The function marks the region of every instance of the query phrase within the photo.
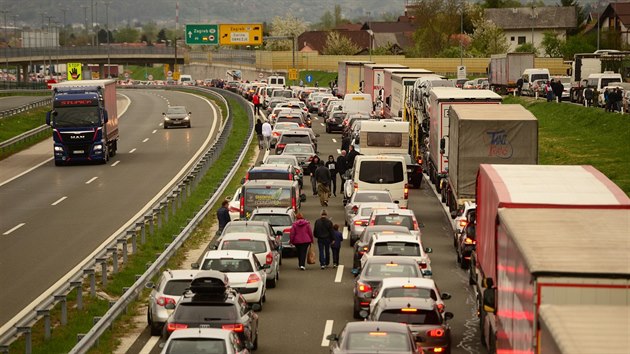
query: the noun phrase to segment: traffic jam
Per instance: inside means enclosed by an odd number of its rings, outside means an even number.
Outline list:
[[[251,101],[259,125],[259,157],[223,206],[230,215],[200,259],[187,270],[167,270],[151,288],[147,317],[151,335],[162,337],[162,353],[188,353],[197,349],[225,348],[221,353],[249,353],[259,348],[259,320],[268,297],[272,297],[284,271],[308,271],[336,269],[337,277],[352,277],[354,286],[345,299],[354,319],[324,333],[323,342],[331,353],[458,353],[451,323],[454,316],[452,301],[462,302],[447,289],[441,289],[435,278],[448,277],[432,265],[433,249],[423,227],[429,221],[411,195],[423,190],[439,201],[443,214],[452,226],[447,232],[457,264],[474,299],[475,335],[488,352],[544,352],[573,333],[561,333],[562,318],[587,325],[592,317],[571,318],[572,311],[601,312],[624,305],[628,287],[627,253],[627,225],[617,221],[629,219],[630,200],[620,188],[592,166],[538,165],[538,120],[520,104],[503,104],[501,95],[487,89],[464,89],[455,81],[427,70],[367,62],[340,62],[337,80],[328,87],[287,85],[283,76],[274,75],[253,82],[212,80],[213,86],[229,90]],[[298,242],[294,234],[308,210],[311,242]],[[320,222],[331,229],[329,241],[323,242],[316,231]],[[585,266],[584,261],[600,250],[611,256]],[[602,240],[597,246],[582,247],[593,239]],[[619,245],[616,250],[606,249],[611,243]],[[579,334],[587,341],[592,334]]]

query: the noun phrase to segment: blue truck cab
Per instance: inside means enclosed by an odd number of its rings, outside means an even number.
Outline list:
[[[69,81],[53,85],[53,93],[52,110],[47,113],[46,123],[51,126],[54,144],[53,151],[56,166],[81,161],[88,162],[92,161],[105,163],[116,154],[118,137],[118,123],[115,84],[115,80],[85,80],[81,81]]]

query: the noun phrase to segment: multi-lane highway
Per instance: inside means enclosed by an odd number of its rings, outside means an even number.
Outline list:
[[[55,167],[52,161],[52,143],[39,159],[49,161],[17,178],[5,177],[0,183],[0,293],[0,327],[6,324],[17,314],[29,305],[109,239],[116,235],[146,207],[150,206],[162,192],[168,188],[209,144],[216,134],[221,123],[217,110],[209,101],[199,96],[181,92],[154,90],[120,90],[131,102],[120,119],[120,137],[118,153],[108,164]],[[192,129],[162,129],[162,114],[169,105],[186,105],[192,113]],[[21,162],[19,155],[0,162],[0,169],[10,169]]]
[[[346,240],[341,251],[341,268],[320,270],[318,264],[308,266],[305,272],[298,270],[296,258],[284,258],[278,287],[268,290],[264,311],[260,312],[260,334],[258,354],[301,353],[328,353],[328,341],[324,338],[332,332],[337,334],[347,322],[352,321],[352,301],[353,277],[351,273],[352,263],[352,249]],[[442,292],[449,292],[454,297],[447,301],[447,310],[456,314],[451,323],[453,336],[452,353],[486,353],[479,341],[478,324],[473,297],[466,274],[458,267],[452,244],[451,223],[433,190],[423,183],[423,189],[410,191],[410,206],[423,224],[423,244],[434,249],[431,256],[434,278]],[[313,130],[321,135],[319,139],[320,157],[326,159],[328,155],[337,156],[337,150],[340,146],[340,134],[326,134],[322,118],[313,120]],[[136,338],[132,334],[128,340],[135,341],[126,352],[130,354],[143,353],[160,353],[158,337],[150,337],[148,327]],[[312,224],[322,211],[318,199],[310,194],[310,183],[307,178],[305,184],[308,199],[301,209],[305,216]],[[341,197],[339,193],[331,202],[327,210],[333,221],[343,226],[343,210]]]

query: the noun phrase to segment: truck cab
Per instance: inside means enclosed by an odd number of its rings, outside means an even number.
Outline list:
[[[604,94],[605,88],[611,86],[618,83],[622,83],[623,81],[621,74],[609,71],[603,72],[605,73],[590,74],[587,79],[583,80],[583,86],[593,89],[596,93],[598,99],[597,100],[596,104],[601,107],[605,105]]]

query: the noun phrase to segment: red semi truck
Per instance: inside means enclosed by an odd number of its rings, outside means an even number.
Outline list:
[[[497,306],[492,313],[484,306],[487,302],[486,295],[496,296],[497,288],[506,287],[514,289],[512,283],[501,283],[507,279],[504,270],[498,271],[507,264],[501,260],[506,251],[514,253],[507,257],[517,257],[522,248],[517,247],[504,237],[499,242],[501,226],[499,213],[505,209],[516,209],[518,213],[524,213],[530,209],[543,209],[541,215],[552,212],[552,208],[569,208],[577,214],[583,215],[586,221],[595,224],[594,213],[584,215],[581,209],[630,210],[630,198],[617,186],[603,174],[591,166],[500,165],[481,164],[477,175],[476,194],[477,207],[476,216],[476,249],[471,256],[470,282],[475,285],[481,321],[482,337],[491,348],[499,331],[498,322],[503,314],[507,314],[512,310],[500,308],[506,304],[497,299]],[[601,237],[591,235],[590,241],[559,241],[549,247],[558,248],[571,257],[576,247],[589,251],[590,257],[600,255],[596,252],[592,252],[594,244],[598,243],[606,234]],[[575,272],[579,273],[596,262],[588,257],[580,257],[579,262],[583,265],[576,268]],[[627,246],[628,217],[624,219],[616,219],[615,224],[625,227],[624,238]],[[572,234],[581,233],[582,222],[567,225]],[[527,221],[533,225],[541,223],[540,219],[532,218]],[[546,234],[550,241],[558,236],[554,232]],[[519,274],[526,274],[525,268],[519,268]],[[565,224],[564,219],[556,219],[556,223]],[[616,248],[608,242],[607,247]],[[540,247],[531,246],[541,251]]]

